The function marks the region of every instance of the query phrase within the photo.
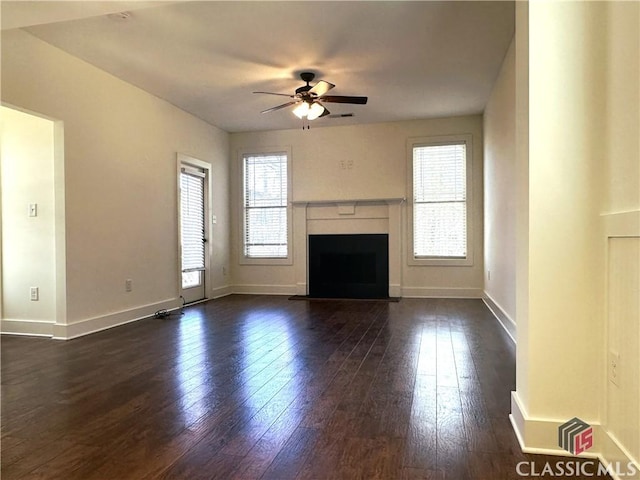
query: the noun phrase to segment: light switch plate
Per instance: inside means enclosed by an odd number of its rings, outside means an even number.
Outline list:
[[[619,353],[610,350],[608,358],[608,378],[614,385],[620,386],[620,357]]]

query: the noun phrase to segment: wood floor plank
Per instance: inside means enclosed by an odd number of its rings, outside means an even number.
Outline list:
[[[511,392],[515,387],[515,348],[481,300],[433,299],[404,299],[400,302],[330,301],[292,301],[280,296],[233,295],[186,308],[183,313],[164,319],[146,319],[67,342],[38,338],[1,336],[1,428],[0,471],[3,480],[60,479],[97,480],[288,479],[347,480],[355,479],[506,480],[516,479],[517,462],[559,462],[557,457],[522,454],[509,420]]]
[[[340,432],[336,434],[329,433],[320,436],[317,442],[296,478],[298,480],[313,480],[318,478],[321,472],[335,472],[339,467],[343,453],[347,447],[349,440],[345,435]]]
[[[296,478],[314,447],[320,434],[317,430],[304,427],[298,427],[294,432],[275,458],[269,467],[260,478],[266,480],[279,480],[285,478]]]
[[[461,480],[470,479],[466,457],[466,442],[459,390],[457,388],[437,385],[437,441],[436,460],[437,470],[448,472],[451,477]]]
[[[401,470],[401,474],[400,478],[403,480],[445,480],[444,472],[440,471],[435,471],[413,468],[406,467]]]
[[[86,459],[92,456],[95,458],[96,454],[101,450],[97,447],[91,447],[84,445],[73,444],[52,459],[42,464],[29,472],[25,478],[36,480],[50,479],[55,471],[55,477],[73,480],[84,480],[93,469],[93,465],[86,462]]]
[[[437,388],[435,375],[418,375],[416,379],[406,444],[403,462],[404,467],[416,468],[425,471],[436,469],[437,435]]]
[[[47,441],[31,440],[27,440],[12,448],[5,450],[4,445],[1,452],[2,456],[1,467],[2,478],[20,479],[27,478],[30,472],[45,464],[54,460],[66,451],[70,450],[75,445],[71,442],[63,441],[52,443]]]
[[[236,480],[249,480],[261,478],[265,471],[266,471],[299,426],[303,413],[295,410],[286,410],[276,421],[242,459],[231,474],[230,478]]]

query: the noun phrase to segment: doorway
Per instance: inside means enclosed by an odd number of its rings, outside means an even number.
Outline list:
[[[179,287],[184,303],[191,303],[207,299],[207,285],[209,260],[209,230],[207,221],[209,210],[209,187],[210,167],[207,163],[180,154],[178,158],[179,168],[179,196],[180,266],[180,272]]]
[[[3,103],[0,107],[1,136],[0,175],[0,328],[2,333],[53,337],[55,323],[64,324],[66,320],[66,276],[65,241],[63,127],[62,122]]]

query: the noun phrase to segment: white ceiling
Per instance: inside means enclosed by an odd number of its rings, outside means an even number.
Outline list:
[[[354,113],[352,118],[323,118],[313,121],[312,127],[393,121],[482,113],[514,31],[514,3],[510,1],[483,2],[361,1],[156,2],[1,2],[3,28],[23,27],[38,37],[229,132],[300,128],[301,123],[288,108],[261,115],[260,111],[286,102],[288,98],[251,93],[256,90],[291,94],[304,83],[297,76],[302,71],[314,71],[318,77],[337,85],[330,94],[369,96],[368,105],[326,104],[332,114]],[[126,20],[107,14],[122,11],[131,13]]]

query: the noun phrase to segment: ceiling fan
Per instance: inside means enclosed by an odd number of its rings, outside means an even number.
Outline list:
[[[296,89],[294,95],[259,91],[254,93],[284,96],[291,98],[292,100],[284,104],[273,107],[263,111],[260,113],[267,113],[291,106],[297,105],[292,112],[301,119],[313,120],[317,118],[329,115],[330,113],[323,103],[367,104],[368,97],[358,96],[344,96],[326,95],[335,85],[322,80],[318,81],[313,87],[309,84],[315,78],[315,74],[311,72],[302,72],[299,77],[307,84]]]

